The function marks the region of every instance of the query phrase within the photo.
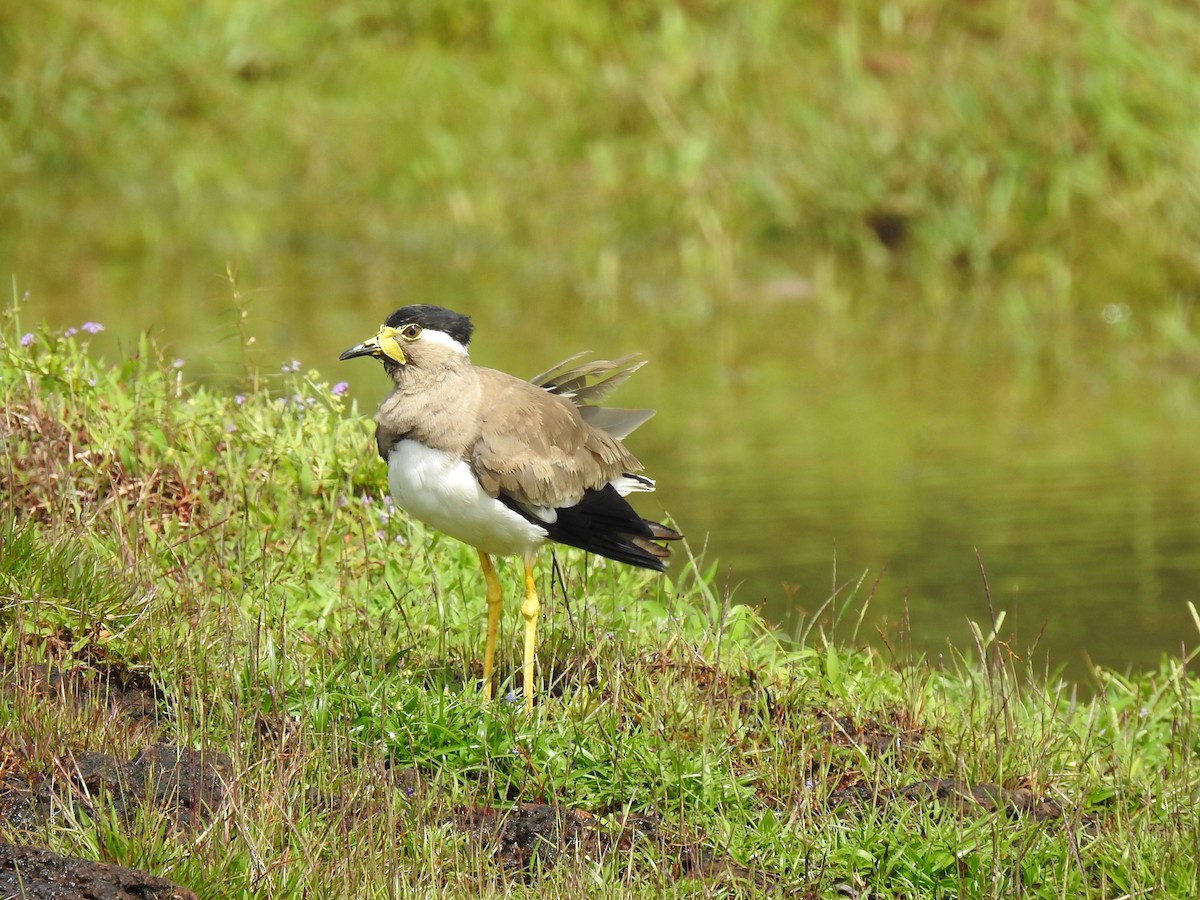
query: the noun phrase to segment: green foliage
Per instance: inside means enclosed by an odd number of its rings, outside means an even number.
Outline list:
[[[1000,639],[1001,620],[971,629],[979,660],[885,662],[878,655],[812,636],[825,619],[806,624],[802,643],[770,631],[749,608],[729,604],[703,562],[688,559],[671,582],[565,551],[558,559],[561,576],[543,578],[546,619],[539,659],[543,688],[531,719],[516,695],[518,656],[511,608],[502,630],[499,696],[489,702],[476,690],[483,631],[482,586],[471,551],[409,522],[382,497],[384,477],[365,422],[316,371],[245,372],[237,394],[195,385],[148,340],[111,365],[93,357],[83,334],[23,329],[15,308],[0,329],[0,488],[0,759],[26,773],[54,771],[73,750],[110,748],[127,755],[154,739],[230,753],[234,773],[218,823],[194,833],[176,834],[163,810],[68,812],[34,831],[0,824],[1,836],[166,873],[206,897],[455,895],[512,891],[536,895],[754,895],[767,884],[826,896],[848,888],[875,896],[1106,897],[1150,891],[1178,897],[1195,894],[1200,686],[1182,659],[1138,679],[1098,672],[1099,695],[1084,703],[1030,677]],[[557,803],[616,833],[632,816],[679,838],[636,841],[601,859],[542,860],[509,883],[497,849],[459,825],[465,816],[524,803]],[[32,663],[148,678],[161,718],[126,727],[116,715],[17,689]],[[947,779],[990,787],[1004,802],[996,809],[922,794],[912,786]],[[851,604],[839,596],[833,624],[852,616]],[[1022,790],[1040,805],[1008,808]]]
[[[43,639],[67,638],[69,653],[84,657],[101,646],[111,651],[120,643],[120,636],[144,615],[149,598],[140,592],[135,584],[93,554],[88,546],[77,537],[66,535],[48,540],[33,521],[0,516],[0,620],[6,624],[0,643],[0,652],[15,653],[13,640],[18,633]]]

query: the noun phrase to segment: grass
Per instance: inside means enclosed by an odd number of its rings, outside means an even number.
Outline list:
[[[422,529],[388,504],[367,421],[318,371],[246,372],[243,387],[224,391],[193,383],[149,342],[112,363],[94,357],[87,330],[69,335],[21,323],[14,307],[0,332],[0,774],[36,782],[70,769],[72,755],[101,750],[124,760],[157,741],[228,755],[224,803],[198,827],[180,828],[164,804],[60,806],[51,818],[0,823],[0,838],[151,870],[208,897],[347,896],[754,896],[769,888],[788,896],[965,897],[1067,897],[1194,896],[1197,890],[1200,685],[1177,658],[1136,679],[1099,670],[1097,697],[1084,702],[1028,670],[992,622],[963,637],[970,650],[938,662],[826,642],[816,621],[795,642],[767,629],[751,610],[728,602],[700,559],[678,558],[664,580],[568,551],[541,569],[548,612],[539,657],[543,689],[531,720],[507,692],[518,684],[517,618],[510,606],[502,634],[500,699],[486,702],[476,689],[482,649],[482,585],[470,549]],[[149,696],[154,716],[130,718],[109,702],[53,700],[30,687],[34,670],[116,683]],[[578,826],[577,840],[520,847],[498,823],[518,821],[535,804],[551,805]],[[837,597],[838,616],[854,616],[862,596]]]

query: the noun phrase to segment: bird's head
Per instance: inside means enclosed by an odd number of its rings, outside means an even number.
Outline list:
[[[338,359],[343,360],[366,356],[380,359],[390,375],[401,367],[416,364],[452,351],[465,356],[473,327],[468,316],[437,306],[418,304],[404,307],[395,311],[380,328],[376,335],[342,353]]]

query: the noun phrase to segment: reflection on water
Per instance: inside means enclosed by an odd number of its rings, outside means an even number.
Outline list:
[[[341,369],[335,357],[402,303],[421,301],[453,306],[476,317],[475,361],[529,376],[579,348],[610,355],[641,350],[652,360],[614,399],[624,404],[656,406],[660,414],[630,440],[660,486],[655,497],[638,501],[647,515],[672,514],[698,550],[703,544],[740,601],[760,606],[766,616],[791,628],[796,614],[820,608],[836,583],[846,597],[865,572],[857,603],[873,594],[862,637],[876,642],[892,637],[907,608],[914,650],[938,655],[951,643],[971,655],[968,619],[986,621],[987,602],[976,554],[983,561],[994,606],[1007,611],[1016,651],[1029,646],[1045,628],[1039,651],[1078,677],[1087,659],[1117,668],[1146,664],[1197,640],[1185,602],[1200,600],[1200,426],[1157,397],[1111,391],[1094,372],[1048,384],[977,347],[958,355],[872,343],[861,334],[849,346],[834,340],[832,324],[809,302],[743,305],[702,317],[672,316],[670,307],[620,298],[604,310],[586,305],[560,285],[513,284],[502,272],[448,270],[431,262],[426,271],[410,258],[367,280],[353,266],[321,277],[284,271],[246,285],[255,352],[265,371],[292,357],[319,369],[329,381],[349,379],[361,410],[372,411],[383,387],[376,374]],[[235,313],[216,262],[184,271],[139,272],[128,284],[97,278],[67,292],[24,281],[33,291],[24,316],[66,326],[92,318],[106,323],[109,354],[151,329],[193,376],[232,384],[241,368]],[[130,299],[172,297],[170,304]]]
[[[774,434],[777,443],[727,455],[723,464],[699,466],[708,482],[695,506],[687,500],[680,517],[707,515],[719,523],[717,549],[743,583],[739,598],[750,603],[761,597],[766,615],[785,622],[791,613],[814,610],[834,586],[867,575],[862,598],[882,571],[867,621],[886,632],[909,609],[913,646],[937,654],[949,641],[967,647],[967,619],[987,621],[988,607],[980,561],[995,608],[1008,611],[1006,630],[1016,628],[1015,650],[1030,646],[1045,626],[1040,648],[1075,676],[1085,673],[1085,659],[1117,667],[1146,663],[1197,638],[1184,601],[1200,602],[1200,474],[1196,428],[1158,420],[1150,410],[1102,401],[1071,408],[1057,401],[1013,415],[988,406],[936,410],[937,396],[897,395],[883,387],[868,396],[835,396],[780,417],[774,428],[759,418],[757,427]],[[735,460],[753,455],[759,464],[736,469]],[[783,580],[796,592],[790,601],[778,588]]]

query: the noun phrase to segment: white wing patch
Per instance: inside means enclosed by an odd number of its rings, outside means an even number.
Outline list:
[[[610,482],[621,496],[626,496],[631,493],[640,492],[652,492],[656,489],[654,480],[644,476],[626,474]]]

